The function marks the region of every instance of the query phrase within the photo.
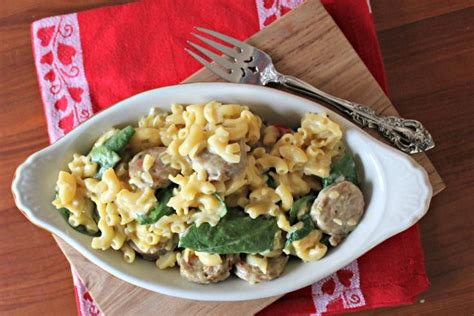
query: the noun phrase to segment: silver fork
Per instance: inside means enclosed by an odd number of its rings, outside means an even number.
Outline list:
[[[191,50],[184,48],[188,53],[204,66],[220,77],[230,82],[263,85],[264,86],[270,83],[277,83],[292,90],[314,97],[331,105],[350,116],[353,120],[362,126],[378,129],[380,133],[392,142],[396,147],[405,152],[412,154],[426,151],[436,146],[430,134],[419,121],[392,116],[379,116],[370,108],[364,105],[342,99],[331,95],[295,77],[281,74],[275,69],[271,57],[263,51],[229,36],[205,28],[195,27],[198,31],[208,34],[232,46],[223,45],[210,38],[194,33],[192,35],[222,53],[224,55],[219,55],[195,43],[188,41],[189,44],[213,62],[211,63]]]

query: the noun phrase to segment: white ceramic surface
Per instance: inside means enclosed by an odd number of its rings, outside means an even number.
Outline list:
[[[344,118],[322,106],[303,98],[273,89],[263,87],[225,83],[194,83],[155,89],[129,98],[96,115],[76,128],[56,143],[30,156],[17,170],[12,187],[18,207],[31,222],[59,236],[88,259],[113,275],[133,284],[160,293],[189,299],[223,301],[255,299],[283,294],[310,285],[346,265],[386,239],[406,229],[418,221],[427,211],[433,193],[425,170],[410,157],[376,140]],[[172,103],[186,104],[211,101],[245,104],[269,122],[297,126],[302,115],[306,112],[327,112],[345,131],[345,141],[356,158],[366,201],[366,212],[361,222],[346,240],[320,261],[305,264],[292,259],[281,278],[254,286],[235,277],[214,285],[200,285],[189,282],[180,277],[177,269],[159,271],[153,263],[140,260],[131,265],[123,262],[121,252],[93,250],[90,246],[91,237],[81,234],[70,228],[51,204],[55,194],[55,182],[59,170],[66,168],[74,153],[87,153],[95,140],[103,132],[112,127],[136,122],[141,116],[146,115],[151,107],[158,107],[168,110]]]

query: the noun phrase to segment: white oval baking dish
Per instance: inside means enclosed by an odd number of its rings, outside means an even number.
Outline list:
[[[432,195],[432,189],[425,170],[407,155],[378,141],[346,119],[322,106],[306,99],[270,88],[230,83],[194,83],[161,88],[142,93],[125,100],[96,115],[76,128],[56,143],[33,154],[18,168],[12,186],[18,207],[32,223],[60,237],[91,261],[113,275],[135,285],[164,294],[190,299],[219,301],[248,300],[280,295],[314,283],[348,264],[381,242],[416,223],[427,211]],[[220,283],[206,286],[191,283],[180,277],[177,269],[161,271],[152,263],[140,259],[130,265],[123,261],[121,252],[93,250],[90,246],[91,237],[81,234],[70,228],[51,203],[55,194],[55,182],[59,170],[64,169],[74,153],[86,153],[101,133],[112,127],[130,123],[135,124],[140,117],[147,114],[151,107],[159,107],[168,110],[172,103],[186,104],[212,101],[245,104],[269,122],[297,126],[302,115],[306,112],[325,112],[343,128],[346,143],[356,158],[362,181],[362,187],[367,205],[364,217],[353,233],[341,244],[320,261],[304,264],[299,261],[291,261],[281,277],[270,282],[252,285],[234,277]]]

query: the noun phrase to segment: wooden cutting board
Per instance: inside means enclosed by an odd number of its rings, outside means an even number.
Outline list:
[[[328,92],[343,98],[372,106],[377,113],[387,115],[398,115],[396,110],[340,30],[318,0],[309,0],[248,40],[249,43],[268,52],[272,57],[279,71],[296,76]],[[100,308],[107,315],[157,314],[162,315],[179,315],[183,314],[196,315],[246,315],[253,314],[275,301],[277,297],[241,302],[203,302],[180,299],[155,293],[124,282],[102,270],[90,262],[60,239],[55,237],[59,245],[71,264],[76,270]],[[425,154],[418,154],[413,157],[427,170],[435,195],[444,189],[444,183]],[[222,81],[207,70],[201,70],[189,78],[184,82]],[[378,134],[370,132],[377,138],[381,138]]]

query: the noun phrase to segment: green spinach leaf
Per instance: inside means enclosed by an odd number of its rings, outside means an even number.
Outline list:
[[[309,214],[306,214],[303,218],[302,223],[303,221],[303,227],[291,233],[290,234],[287,239],[285,244],[285,248],[289,247],[293,241],[296,241],[305,238],[309,233],[315,229],[314,223],[313,222]]]
[[[59,208],[58,211],[68,224],[69,226],[80,233],[91,236],[95,237],[100,236],[100,231],[94,232],[88,231],[86,227],[82,225],[75,227],[69,224],[70,211],[66,208]]]
[[[260,217],[253,219],[241,211],[229,211],[220,221],[217,225],[213,227],[206,223],[199,226],[192,225],[180,236],[179,247],[188,248],[198,251],[205,252],[222,254],[239,253],[259,253],[273,249],[273,244],[275,236],[279,229],[275,220],[277,219]]]
[[[113,135],[108,139],[105,141],[104,146],[113,151],[117,153],[118,153],[124,149],[135,132],[135,129],[131,126],[127,126],[119,131]]]
[[[93,162],[98,163],[100,167],[96,175],[96,178],[101,179],[103,174],[107,169],[112,168],[119,162],[121,158],[118,153],[124,149],[135,132],[134,128],[132,126],[128,126],[116,133],[108,139],[103,143],[105,144],[94,147],[89,154]]]
[[[309,194],[300,198],[294,202],[289,212],[289,221],[291,225],[292,225],[298,221],[298,214],[302,214],[300,213],[306,214],[310,209],[312,204],[316,197],[317,196],[313,194]]]
[[[355,162],[352,156],[347,153],[339,160],[332,166],[331,171],[329,177],[324,178],[322,179],[323,187],[326,187],[334,183],[340,179],[349,181],[357,185],[358,185],[358,179],[357,175]]]
[[[144,215],[138,216],[136,220],[138,224],[143,225],[148,224],[152,224],[156,222],[164,216],[170,215],[174,213],[174,209],[166,205],[170,199],[173,195],[173,190],[175,186],[171,185],[166,188],[158,190],[155,194],[158,200],[158,205],[148,213]]]
[[[101,179],[103,174],[107,169],[112,168],[121,160],[120,156],[115,152],[111,150],[107,147],[103,145],[101,145],[93,148],[90,153],[91,161],[99,164],[100,168],[96,174],[96,178]]]

